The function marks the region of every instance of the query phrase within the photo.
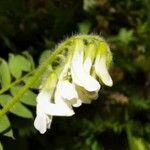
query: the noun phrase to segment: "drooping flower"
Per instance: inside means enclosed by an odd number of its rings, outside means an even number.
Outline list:
[[[66,81],[62,81],[59,86],[60,95],[62,96],[66,103],[67,103],[73,106],[74,107],[79,107],[81,105],[81,101],[78,96],[78,94],[75,88],[75,85],[71,83],[67,80]]]
[[[81,36],[77,36],[72,40],[67,43],[69,43],[67,48],[65,47],[68,51],[68,53],[63,53],[63,59],[64,63],[60,61],[60,64],[51,68],[52,69],[42,84],[40,93],[38,94],[37,99],[36,117],[34,123],[35,128],[41,132],[42,134],[46,132],[46,130],[50,128],[53,116],[71,116],[75,114],[73,107],[79,107],[83,102],[88,104],[97,99],[100,88],[103,83],[108,86],[112,86],[113,82],[108,72],[108,68],[112,60],[112,56],[108,46],[106,42],[101,38],[93,36],[86,36],[85,38]]]
[[[35,119],[34,124],[35,128],[41,132],[39,133],[43,133],[41,134],[45,133],[48,128],[49,130],[52,120],[52,116],[48,116],[46,113],[45,109],[50,109],[45,107],[48,107],[47,103],[48,104],[50,103],[50,99],[51,97],[49,93],[44,91],[42,91],[38,94],[37,98],[37,102],[36,113],[37,115]]]
[[[68,104],[70,103],[66,103],[63,98],[57,90],[55,93],[55,97],[56,103],[51,103],[50,101],[50,97],[48,92],[42,91],[41,91],[38,96],[37,99],[37,115],[35,119],[34,124],[35,128],[41,132],[39,133],[45,133],[47,129],[49,129],[51,125],[53,115],[54,116],[72,116],[74,113],[73,108],[72,110],[71,105]]]
[[[112,80],[108,72],[107,62],[105,61],[107,61],[107,57],[109,57],[107,53],[111,53],[110,52],[109,48],[106,43],[102,42],[101,42],[99,46],[99,47],[95,61],[94,67],[95,65],[95,71],[100,80],[106,85],[108,86],[112,86],[113,84]]]
[[[83,41],[77,41],[76,45],[75,46],[75,52],[72,59],[71,66],[71,74],[73,82],[74,83],[84,88],[88,91],[90,92],[97,91],[100,89],[100,85],[98,81],[93,77],[90,74],[91,65],[88,61],[87,63],[88,67],[87,65],[87,70],[84,69],[84,63],[83,65],[84,57],[84,48]]]
[[[36,101],[37,101],[36,114],[37,115],[35,119],[34,124],[35,128],[42,134],[46,132],[46,130],[50,128],[53,116],[71,116],[75,113],[74,112],[70,104],[64,101],[67,96],[71,96],[68,98],[72,98],[74,97],[73,95],[72,88],[70,91],[72,92],[71,95],[65,95],[68,93],[63,90],[66,88],[68,88],[66,83],[65,82],[61,82],[59,78],[59,84],[57,84],[57,88],[56,85],[56,83],[57,79],[56,74],[53,73],[48,77],[47,82],[44,82],[44,87],[42,84],[42,89],[38,95]],[[52,101],[52,95],[55,89],[55,86],[56,88],[56,90],[54,95],[56,100]],[[65,67],[64,71],[66,69]],[[64,74],[64,72],[61,73]],[[62,74],[60,77],[61,78]]]

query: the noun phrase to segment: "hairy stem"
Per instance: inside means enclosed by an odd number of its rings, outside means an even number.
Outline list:
[[[0,109],[0,117],[6,114],[20,99],[30,87],[40,76],[42,76],[45,71],[48,67],[56,58],[58,54],[64,50],[69,41],[69,40],[70,39],[66,40],[67,41],[63,43],[59,45],[59,46],[52,54],[47,61],[44,62],[37,70],[32,78],[30,79],[29,80],[22,89],[18,92],[16,96],[12,98],[12,100],[5,105],[1,111]]]
[[[21,82],[22,81],[24,81],[22,80],[29,76],[35,72],[35,70],[34,70],[25,75],[21,78],[17,80],[16,80],[9,85],[7,87],[0,90],[0,95],[7,91],[8,90],[15,85]]]
[[[103,41],[103,39],[98,36],[86,35],[81,35],[77,36],[73,36],[73,37],[68,39],[60,44],[59,45],[48,59],[37,69],[35,73],[31,79],[29,79],[29,80],[22,89],[18,92],[16,96],[12,98],[12,100],[5,105],[1,111],[0,109],[0,117],[6,114],[20,99],[31,86],[36,80],[38,80],[39,77],[42,76],[47,69],[57,57],[60,53],[68,48],[68,46],[72,46],[73,43],[75,39],[79,38],[80,39],[84,40],[93,41],[97,40],[99,41]],[[6,90],[6,89],[2,91],[1,92],[1,93]],[[13,85],[15,84],[17,83],[13,83]],[[20,81],[15,81],[18,82]]]

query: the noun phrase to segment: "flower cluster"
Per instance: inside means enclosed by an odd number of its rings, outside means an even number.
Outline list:
[[[74,115],[73,107],[79,107],[83,103],[91,103],[91,101],[98,98],[98,93],[100,89],[102,84],[104,84],[111,87],[113,83],[108,71],[109,66],[112,60],[112,55],[110,51],[109,47],[105,41],[101,38],[92,36],[92,40],[90,36],[88,36],[85,39],[81,36],[77,36],[72,39],[68,47],[68,52],[66,57],[65,55],[65,63],[61,64],[53,70],[52,70],[47,78],[43,84],[42,84],[40,92],[37,97],[37,106],[36,111],[37,115],[35,119],[34,124],[35,128],[40,131],[40,133],[44,134],[48,128],[49,130],[52,120],[52,116],[70,116]]]

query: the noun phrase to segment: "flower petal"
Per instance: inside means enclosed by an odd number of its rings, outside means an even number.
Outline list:
[[[68,107],[67,103],[66,105],[58,104],[49,103],[45,108],[45,112],[47,115],[58,116],[71,116],[75,113],[74,112],[70,107]]]
[[[53,117],[54,116],[47,116],[46,121],[47,119],[47,129],[50,129]]]
[[[95,69],[96,73],[99,77],[102,82],[106,85],[108,86],[112,86],[113,84],[113,82],[110,75],[109,75],[106,65],[106,61],[104,57],[100,58],[97,58],[95,62]]]
[[[85,88],[86,90],[91,92],[94,91],[98,91],[100,89],[100,85],[98,81],[93,77],[89,75],[89,74],[85,72],[83,65],[83,52],[76,52],[76,53],[73,58],[72,60],[71,71],[72,78],[74,83]]]
[[[87,104],[91,103],[92,100],[96,100],[98,97],[98,91],[90,92],[89,92],[82,87],[78,86],[76,86],[77,91],[79,96],[82,103],[87,103]]]
[[[92,65],[92,59],[91,61],[90,57],[87,57],[84,62],[83,66],[86,73],[89,74],[90,74],[91,69]]]
[[[52,120],[52,116],[47,116],[47,114],[45,114],[45,107],[49,102],[50,104],[50,97],[49,93],[45,91],[41,91],[38,95],[36,101],[37,99],[37,103],[36,112],[37,116],[36,117],[34,123],[35,128],[42,134],[46,132],[47,128],[51,128],[50,127]]]
[[[44,103],[45,105],[45,102],[50,102],[51,98],[51,94],[50,96],[49,92],[43,90],[41,91],[40,92],[38,95],[36,99],[37,103]]]
[[[76,91],[74,85],[69,82],[70,81],[64,80],[66,81],[61,81],[59,84],[59,88],[58,86],[60,94],[64,99],[70,100],[78,98],[77,92]]]
[[[77,98],[76,103],[73,104],[73,107],[80,107],[82,104],[82,102],[79,98],[78,100]]]
[[[34,123],[34,127],[38,130],[39,130],[40,133],[43,134],[46,132],[47,128],[48,125],[50,128],[51,121],[47,118],[48,116],[46,114],[42,113],[40,114],[38,114],[35,119]]]
[[[69,101],[64,100],[62,96],[60,95],[59,88],[59,83],[58,83],[55,93],[54,97],[55,101],[55,104],[52,105],[51,103],[51,108],[52,106],[51,110],[53,110],[53,114],[57,115],[58,116],[70,116],[74,115],[74,112],[71,105],[68,103],[67,102]],[[49,106],[50,108],[50,105]]]
[[[65,81],[61,81],[59,84],[59,90],[60,94],[65,101],[66,99],[66,103],[69,103],[67,104],[74,106],[72,107],[77,107],[81,106],[82,102],[81,101],[78,97],[78,95],[74,85],[68,81],[66,79]]]

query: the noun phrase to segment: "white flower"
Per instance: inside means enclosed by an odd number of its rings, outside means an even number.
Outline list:
[[[86,73],[89,74],[90,74],[91,69],[92,65],[92,59],[91,61],[90,57],[87,57],[84,62],[83,65],[83,67]]]
[[[54,97],[55,103],[56,105],[60,106],[60,109],[56,111],[62,111],[60,112],[64,115],[62,116],[70,116],[74,115],[74,112],[70,103],[67,102],[63,96],[62,94],[61,96],[60,89],[60,85],[61,83],[57,85]]]
[[[83,63],[84,55],[84,51],[82,50],[80,50],[79,44],[77,44],[75,53],[72,59],[71,68],[71,74],[73,82],[74,83],[80,86],[85,88],[86,90],[90,92],[97,91],[100,89],[100,85],[98,81],[93,77],[89,74],[91,66],[90,62],[87,60],[85,64],[83,66],[84,61]],[[86,68],[86,71],[85,69],[83,68]],[[87,66],[87,68],[85,67],[86,66]]]
[[[46,130],[50,128],[53,116],[71,116],[75,114],[73,107],[79,107],[83,103],[89,104],[92,100],[96,100],[98,97],[98,93],[101,86],[97,78],[107,86],[112,86],[113,83],[107,69],[112,59],[111,58],[112,56],[108,46],[102,39],[94,43],[93,40],[97,40],[97,38],[92,39],[89,43],[84,41],[77,38],[74,43],[74,49],[68,53],[64,66],[60,65],[61,66],[55,68],[51,73],[47,75],[41,87],[41,90],[37,97],[37,101],[36,116],[34,123],[35,128],[41,132],[42,134],[46,132]],[[52,102],[52,98],[54,98],[53,100]]]
[[[112,86],[113,84],[113,82],[110,75],[109,74],[108,69],[106,65],[106,62],[108,54],[106,53],[110,53],[109,47],[105,44],[107,43],[102,42],[104,43],[101,43],[100,48],[97,55],[94,66],[95,66],[95,71],[98,76],[103,83],[108,86]]]
[[[55,98],[55,103],[50,102],[51,98],[49,93],[45,91],[42,91],[38,94],[37,99],[37,106],[36,111],[37,115],[34,122],[34,125],[37,130],[39,130],[40,133],[45,133],[48,128],[49,130],[52,120],[52,116],[72,116],[74,113],[73,108],[72,110],[71,103],[69,101],[65,101],[65,99],[63,98],[70,98],[66,96],[69,96],[68,94],[66,95],[65,94],[61,95],[59,91],[60,89],[59,85],[57,89],[56,87]],[[70,99],[66,99],[68,100]]]
[[[47,107],[47,102],[48,104],[50,100],[50,96],[49,93],[42,91],[38,94],[37,99],[37,104],[36,111],[37,115],[35,119],[34,124],[35,128],[41,132],[39,133],[43,133],[42,134],[46,132],[47,129],[49,129],[52,121],[52,116],[48,116],[45,112],[45,107]]]
[[[108,86],[112,86],[113,84],[112,80],[108,72],[106,65],[106,61],[104,57],[100,58],[97,58],[95,62],[95,69],[96,73],[99,77],[102,82],[106,85]]]
[[[70,104],[71,105],[75,107],[78,107],[82,104],[80,98],[79,100],[78,94],[75,88],[75,85],[71,83],[67,80],[63,81],[61,81],[59,85],[59,90],[60,94],[65,101],[65,102]]]

